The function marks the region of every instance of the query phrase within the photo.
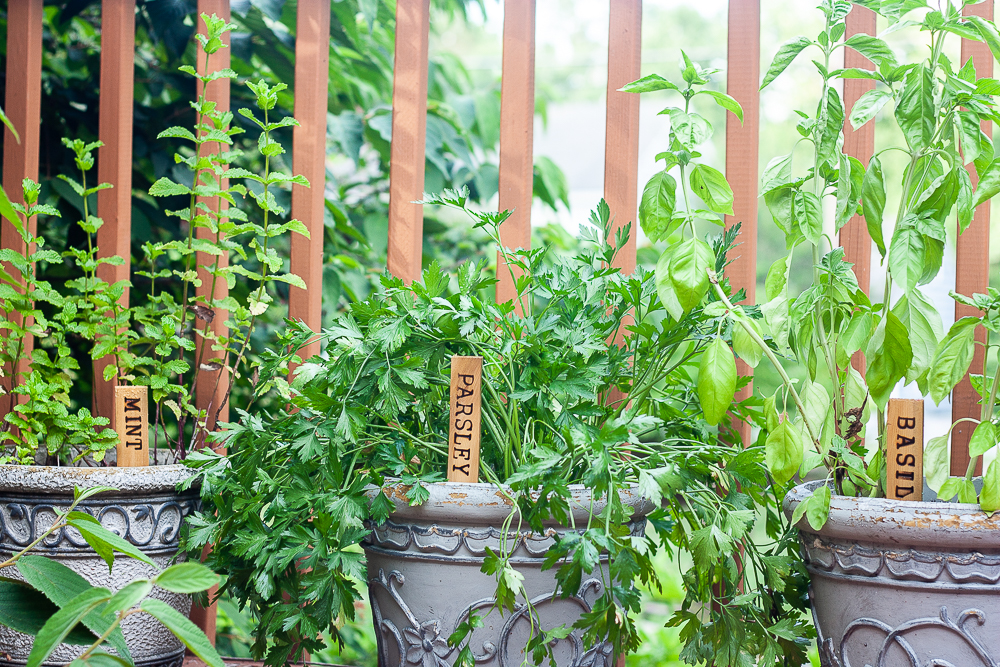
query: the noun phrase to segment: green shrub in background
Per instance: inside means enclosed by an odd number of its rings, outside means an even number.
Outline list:
[[[388,162],[391,131],[392,60],[395,35],[394,3],[389,0],[344,0],[331,3],[330,78],[323,293],[324,323],[329,323],[345,304],[367,297],[384,266],[387,242]],[[165,213],[188,205],[183,196],[154,199],[147,192],[163,176],[182,184],[193,182],[189,168],[173,160],[176,145],[155,139],[167,127],[194,125],[194,112],[188,103],[196,98],[194,80],[177,70],[182,65],[195,66],[196,3],[192,0],[138,0],[137,13],[132,192],[132,279],[137,293],[149,293],[148,279],[140,275],[143,243],[176,241],[187,237],[186,223]],[[74,171],[72,160],[60,143],[63,136],[79,137],[86,142],[98,139],[100,48],[100,1],[80,0],[45,6],[43,36],[43,86],[39,204],[54,206],[63,217],[46,221],[42,232],[48,247],[57,251],[87,243],[75,221],[83,214],[83,199],[54,175]],[[446,56],[433,59],[430,66],[426,190],[467,186],[473,201],[486,202],[496,193],[499,116],[499,79],[478,87],[457,58]],[[231,85],[231,108],[254,107],[254,94],[242,84],[249,80],[290,86],[279,93],[273,113],[275,122],[292,113],[294,102],[295,3],[282,0],[233,0],[232,67],[238,78]],[[488,241],[469,232],[472,226],[428,217],[425,221],[425,264],[436,258],[446,271],[471,256],[479,257]],[[540,158],[536,167],[536,195],[548,205],[567,204],[566,180],[552,162]],[[288,288],[277,290],[275,307],[255,333],[252,349],[264,344],[283,318]],[[460,21],[482,4],[481,0],[433,0],[434,15]],[[70,391],[73,407],[90,407],[91,369],[85,363]],[[234,148],[255,155],[256,132],[250,120],[236,115],[233,124],[251,132],[235,137]],[[39,277],[57,286],[80,277],[70,266],[48,267]],[[274,168],[291,172],[291,132],[276,138],[286,151]],[[290,189],[276,188],[275,201],[287,212],[290,208]],[[234,388],[233,405],[244,404],[250,387],[240,383]],[[164,268],[183,269],[183,258],[169,254]],[[167,281],[162,286],[180,298],[181,281]],[[0,40],[6,39],[6,9],[0,10]],[[247,289],[238,283],[233,296],[245,302]],[[82,342],[70,339],[74,352],[84,359]],[[243,166],[261,174],[263,163]],[[96,209],[96,195],[90,196],[88,209]],[[0,42],[0,54],[6,55],[6,43]]]

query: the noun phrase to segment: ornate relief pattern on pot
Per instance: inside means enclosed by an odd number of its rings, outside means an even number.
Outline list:
[[[956,665],[944,658],[932,658],[924,662],[908,638],[921,630],[932,629],[949,633],[964,641],[984,667],[1000,667],[984,646],[967,627],[968,622],[974,619],[979,627],[986,623],[986,614],[978,609],[967,609],[960,613],[957,620],[952,620],[946,607],[942,606],[938,617],[929,617],[910,620],[894,628],[876,619],[859,617],[848,625],[839,646],[835,648],[833,639],[818,637],[822,666],[827,667],[854,667],[847,657],[852,647],[852,642],[860,630],[868,629],[885,635],[877,654],[876,663],[864,667],[902,667],[898,660],[904,654],[910,667],[978,667],[978,665]],[[893,654],[893,660],[889,659],[890,651],[895,647],[899,648]]]
[[[978,552],[946,553],[909,549],[905,550],[885,549],[851,543],[837,543],[803,531],[800,535],[805,562],[811,571],[832,578],[850,578],[859,577],[928,582],[934,582],[940,587],[956,586],[967,590],[981,584],[992,587],[1000,581],[1000,555],[983,554]]]
[[[176,552],[179,540],[179,529],[183,519],[197,509],[197,496],[179,497],[175,495],[164,495],[160,497],[135,498],[136,502],[113,498],[82,503],[77,509],[97,517],[103,526],[139,548],[148,555]],[[28,545],[55,520],[55,508],[65,511],[70,503],[69,499],[8,494],[0,504],[0,552],[14,552]],[[50,536],[39,545],[37,552],[44,555],[93,557],[93,551],[74,528],[64,528]]]
[[[503,531],[493,527],[473,528],[432,525],[401,524],[388,521],[377,525],[368,524],[372,532],[362,541],[366,549],[384,553],[403,552],[426,560],[471,561],[483,562],[487,547],[495,549],[504,543],[512,555],[511,563],[537,563],[554,543],[557,535],[568,532],[564,529],[549,528],[544,533],[509,531],[505,536]],[[646,521],[643,517],[628,524],[630,534],[636,536],[644,534]]]
[[[379,666],[390,667],[390,647],[394,648],[398,661],[394,666],[449,667],[449,659],[457,649],[448,645],[448,637],[473,611],[488,610],[496,602],[492,597],[474,601],[450,624],[444,619],[417,619],[398,590],[405,585],[405,576],[396,569],[387,574],[380,568],[377,577],[368,580],[374,624],[378,633]],[[484,630],[476,630],[469,641],[476,664],[485,663],[499,667],[516,667],[523,663],[523,648],[513,636],[517,635],[519,627],[531,622],[536,628],[546,629],[545,612],[547,603],[559,601],[554,591],[531,599],[531,605],[519,604],[513,613],[508,616],[497,634],[486,640],[481,639]],[[611,667],[614,662],[613,646],[609,641],[586,649],[577,629],[562,640],[555,640],[551,646],[565,643],[572,656],[566,667]],[[585,613],[592,609],[588,598],[594,599],[602,593],[603,585],[599,579],[592,578],[583,582],[577,595],[567,598]],[[377,591],[386,592],[410,625],[400,628],[395,622],[383,616]]]

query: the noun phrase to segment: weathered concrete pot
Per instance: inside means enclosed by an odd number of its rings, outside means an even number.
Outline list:
[[[502,529],[513,508],[497,487],[489,484],[442,483],[429,486],[430,499],[418,507],[410,507],[403,496],[407,487],[385,489],[397,508],[387,523],[375,527],[363,544],[367,558],[369,592],[378,644],[380,667],[442,667],[453,664],[459,652],[448,646],[447,639],[472,610],[484,618],[484,626],[473,632],[470,643],[478,667],[516,667],[522,664],[529,634],[530,614],[522,599],[515,613],[501,617],[498,611],[487,613],[494,602],[495,578],[480,571],[488,547],[499,553],[504,536],[536,613],[536,623],[544,630],[565,624],[570,627],[604,592],[607,558],[602,556],[602,567],[583,582],[577,595],[564,600],[552,597],[556,587],[554,570],[540,570],[546,551],[565,528],[553,524],[543,535],[517,531],[517,517],[505,537]],[[585,645],[578,630],[554,646],[559,667],[613,667],[613,646],[606,641],[596,646]],[[623,494],[623,501],[635,509],[631,525],[632,534],[642,534],[651,504],[634,494]],[[586,526],[591,493],[581,487],[573,490],[575,522]],[[602,510],[604,502],[593,504],[595,514]]]
[[[1000,514],[989,518],[974,504],[896,501],[833,495],[828,523],[817,534],[804,520],[799,523],[802,552],[811,578],[810,597],[818,634],[821,662],[824,667],[994,667],[1000,664]],[[800,485],[786,496],[784,508],[787,516],[821,481]]]
[[[5,559],[30,543],[55,520],[54,508],[67,508],[72,502],[74,487],[111,486],[119,490],[100,494],[81,503],[77,508],[98,518],[104,526],[140,549],[162,569],[172,563],[177,553],[181,522],[198,504],[197,488],[179,495],[174,488],[191,474],[182,464],[139,468],[90,468],[0,465],[0,557]],[[134,559],[116,555],[113,570],[90,548],[75,529],[69,528],[53,534],[31,552],[63,563],[97,586],[104,586],[114,591],[136,578],[152,576],[154,569]],[[184,646],[163,626],[148,614],[137,614],[124,619],[122,630],[135,663],[140,667],[177,667],[184,661]],[[0,667],[23,667],[30,652],[33,638],[0,625]],[[153,595],[187,615],[191,605],[190,597],[154,588]],[[62,645],[52,655],[46,665],[63,665],[79,655],[85,647]],[[9,567],[0,574],[19,579],[16,568]]]

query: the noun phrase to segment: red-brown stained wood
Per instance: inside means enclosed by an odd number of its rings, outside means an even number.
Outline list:
[[[642,0],[612,0],[610,4],[606,117],[606,132],[604,186],[604,197],[609,206],[615,231],[631,222],[629,242],[618,254],[614,263],[626,275],[633,273],[636,267],[636,240],[638,232],[637,204],[640,95],[618,92],[621,87],[641,77],[641,34]],[[615,405],[627,399],[627,395],[617,389],[612,389],[607,398],[610,404]],[[615,334],[615,343],[622,344],[626,332],[623,326]]]
[[[513,249],[530,247],[531,223],[530,217],[533,189],[534,54],[535,48],[535,0],[504,0],[504,11],[499,172],[499,210],[513,210],[512,214],[501,226],[500,235],[503,246]],[[498,279],[496,301],[502,303],[516,298],[515,286],[506,262],[498,255],[497,267]]]
[[[726,175],[734,194],[734,216],[726,215],[726,228],[741,222],[741,231],[731,264],[726,270],[734,292],[741,288],[746,291],[746,303],[755,304],[758,195],[759,88],[760,76],[760,0],[731,0],[729,6],[728,27],[727,93],[739,102],[743,110],[744,118],[742,124],[732,113],[726,112]],[[748,423],[738,422],[733,424],[740,434],[745,445],[750,443],[750,427]],[[741,376],[752,375],[752,369],[739,359],[736,367]],[[749,397],[752,392],[752,382],[736,394],[739,400]]]
[[[636,269],[636,239],[638,231],[637,208],[640,95],[618,92],[626,84],[639,78],[641,67],[641,34],[642,0],[612,0],[610,6],[604,186],[604,196],[609,206],[616,230],[631,222],[632,226],[628,244],[617,256],[615,264],[626,276]]]
[[[870,271],[873,247],[863,216],[855,215],[839,231],[839,240],[845,251],[845,260],[854,264],[853,270],[862,289],[868,294],[870,283]],[[844,131],[844,153],[860,160],[866,167],[874,151],[874,120],[854,130],[849,120],[845,120]],[[862,34],[876,35],[876,15],[872,10],[855,5],[847,18],[847,36]],[[844,103],[848,117],[855,102],[866,92],[875,88],[875,82],[867,79],[845,79],[844,84]],[[873,69],[872,62],[853,49],[845,48],[845,68]]]
[[[390,163],[390,190],[387,267],[389,272],[409,283],[419,278],[421,271],[423,215],[422,205],[411,203],[422,199],[424,183],[428,66],[429,0],[396,0],[396,37],[394,69],[392,136]]]
[[[956,258],[956,292],[967,295],[987,292],[989,277],[989,239],[990,203],[986,202],[977,208],[972,223],[957,239]],[[980,414],[979,397],[966,375],[955,388],[952,395],[952,421],[967,417],[979,418]],[[951,441],[951,475],[964,475],[969,465],[968,444],[974,425],[968,422],[962,422],[953,429]],[[962,39],[961,60],[962,65],[971,57],[979,77],[991,77],[993,73],[993,58],[987,46],[983,43]],[[967,15],[975,15],[993,20],[993,0],[988,0],[980,4],[966,6],[963,11]],[[976,345],[970,374],[982,374],[984,365],[983,345]],[[977,316],[982,313],[976,309],[957,303],[955,307],[955,320],[965,316]],[[983,327],[977,327],[975,339],[981,343],[985,341],[985,331]],[[983,129],[987,134],[992,135],[992,122],[984,120]],[[977,184],[976,174],[970,163],[969,170],[973,185]],[[981,474],[982,464],[981,458],[977,465],[976,474]]]
[[[209,410],[208,429],[215,429],[216,407],[225,397],[228,374],[219,377],[225,370],[213,371],[197,369],[198,376],[195,400],[196,407]],[[213,288],[212,275],[202,267],[213,263],[215,258],[205,253],[197,253],[198,274],[202,284],[196,288],[196,294],[208,298],[222,299],[228,295],[228,286],[224,280],[216,281]],[[194,603],[189,614],[190,620],[203,631],[214,646],[216,642],[217,606],[213,601],[206,608]],[[229,0],[198,0],[198,31],[204,33],[207,28],[200,14],[215,15],[228,21],[231,17]],[[208,99],[216,101],[218,111],[230,110],[231,81],[227,78],[221,78],[208,84],[205,94]],[[226,32],[221,38],[227,46],[214,54],[208,64],[214,71],[230,67],[230,33]],[[224,335],[228,332],[224,324],[228,317],[228,311],[216,310],[212,322],[207,324],[216,335]],[[202,202],[216,210],[226,210],[227,202],[198,198]],[[210,362],[218,356],[208,344],[201,355],[201,362]],[[199,49],[197,67],[199,73],[205,70],[205,53]],[[210,230],[198,227],[195,233],[198,238],[212,239]],[[219,421],[228,421],[228,404],[217,413]],[[218,144],[206,144],[206,150],[219,150]],[[224,267],[228,262],[228,257],[220,257],[219,264]],[[209,593],[210,601],[217,592],[217,587],[213,586]],[[201,83],[197,81],[196,96],[202,93]],[[199,320],[195,324],[200,328],[206,327],[206,323]],[[203,343],[198,340],[199,349]],[[226,187],[225,180],[221,186]]]
[[[204,370],[199,368],[196,388],[195,406],[208,411],[207,428],[212,431],[215,427],[217,407],[225,398],[228,376],[225,370]],[[211,273],[203,267],[214,265],[216,257],[200,252],[196,254],[198,276],[201,283],[196,289],[196,295],[206,298],[223,299],[228,295],[228,286],[223,278],[214,281]],[[229,21],[231,15],[229,0],[198,0],[198,31],[203,34],[208,30],[201,17],[202,13],[209,16],[214,15]],[[223,112],[230,109],[231,80],[224,77],[209,83],[205,92],[207,99],[216,101],[216,110]],[[231,57],[229,47],[231,33],[227,32],[221,37],[226,47],[212,55],[207,65],[214,71],[230,67]],[[228,332],[225,323],[229,315],[227,310],[215,310],[211,324],[197,319],[195,324],[200,330],[208,326],[216,336],[225,336]],[[221,353],[212,350],[210,341],[197,339],[199,364],[222,363]],[[199,197],[197,201],[216,211],[225,211],[229,206],[224,200]],[[208,228],[200,227],[195,230],[196,238],[215,241],[215,236]],[[205,53],[199,48],[197,67],[198,72],[205,72]],[[229,150],[227,146],[220,147],[217,143],[205,144],[205,151]],[[228,421],[228,404],[218,412],[218,421]],[[228,265],[228,256],[218,257],[220,268]],[[199,80],[196,84],[196,96],[201,94],[202,86]],[[228,179],[224,179],[221,187],[227,187]],[[214,629],[214,610],[212,620]]]
[[[291,286],[289,300],[289,317],[301,320],[314,331],[318,332],[322,325],[322,298],[325,189],[325,172],[330,21],[330,0],[299,0],[297,14],[295,89],[295,116],[300,124],[293,132],[293,173],[304,175],[310,184],[309,188],[299,185],[292,185],[291,216],[305,223],[311,238],[292,233],[291,241],[291,272],[305,280],[307,290]],[[319,342],[312,342],[300,353],[303,359],[319,353]]]
[[[853,269],[861,289],[867,294],[870,289],[870,278],[873,244],[863,217],[855,214],[839,231],[839,242],[845,252],[844,260],[854,264]],[[874,150],[875,122],[871,121],[854,131],[849,119],[844,122],[844,153],[858,159],[867,167]],[[876,15],[872,10],[855,5],[846,19],[846,36],[862,33],[876,35]],[[844,84],[844,103],[848,119],[855,102],[866,92],[874,88],[874,81],[865,79],[845,79]],[[873,69],[872,62],[853,49],[845,48],[845,68]],[[863,374],[865,369],[865,361],[863,353],[859,351],[852,358],[852,365]]]
[[[3,187],[10,200],[23,204],[22,181],[25,177],[38,181],[40,128],[43,0],[18,0],[8,4],[7,33],[6,92],[3,109],[19,134],[20,144],[9,130],[3,128]],[[0,247],[24,252],[25,248],[20,236],[8,221],[0,219]],[[12,394],[4,394],[0,399],[0,420],[11,408]],[[4,369],[4,377],[0,379],[0,385],[7,389],[11,387],[11,369]],[[29,336],[24,341],[26,353],[30,355],[34,339]],[[33,219],[30,227],[34,233],[35,224]],[[27,368],[21,367],[18,372],[27,372]]]
[[[114,406],[112,423],[119,439],[116,450],[116,466],[121,467],[145,467],[150,465],[148,388],[148,386],[113,386]]]
[[[105,264],[98,267],[97,276],[110,283],[128,279],[130,275],[131,241],[131,193],[135,28],[135,0],[102,0],[101,19],[101,66],[99,124],[99,138],[105,145],[97,151],[97,182],[108,182],[114,187],[99,192],[97,196],[97,214],[105,222],[96,235],[100,257],[121,256],[125,261],[117,266]],[[104,368],[114,360],[110,355],[93,363],[94,373],[93,407],[98,415],[111,418],[114,410],[114,379],[106,382],[103,378]],[[125,288],[120,302],[127,307],[129,302],[129,289]]]

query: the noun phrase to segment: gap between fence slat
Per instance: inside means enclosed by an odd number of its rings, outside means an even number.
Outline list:
[[[429,0],[397,0],[390,177],[387,266],[389,272],[409,283],[420,278],[421,273],[423,214],[422,206],[411,203],[422,198],[424,185],[428,68]]]
[[[844,84],[844,101],[847,118],[844,125],[844,153],[858,159],[867,167],[874,150],[875,124],[872,120],[856,130],[851,125],[849,117],[854,104],[866,92],[875,88],[875,81],[866,79],[845,79]],[[860,287],[867,295],[870,290],[870,276],[873,244],[863,217],[855,214],[839,231],[839,242],[845,252],[844,259],[854,265],[853,269]],[[870,9],[855,5],[846,19],[846,37],[862,33],[876,35],[876,14]],[[853,49],[845,48],[845,68],[873,69],[872,62]],[[852,356],[852,365],[862,374],[866,371],[863,352],[859,351]]]
[[[23,203],[22,181],[25,177],[38,181],[40,129],[43,0],[19,0],[8,4],[6,86],[4,110],[17,131],[20,139],[19,144],[11,132],[4,127],[3,187],[11,202]],[[2,220],[0,224],[0,246],[22,252],[25,248],[20,236],[9,222]],[[13,394],[4,394],[0,399],[0,421],[12,408]],[[4,369],[4,377],[0,379],[0,383],[6,390],[11,388],[11,369]],[[26,353],[30,355],[34,339],[26,335],[24,342]],[[32,221],[31,232],[35,233],[35,225]],[[22,367],[19,371],[28,371]]]
[[[293,173],[304,175],[311,185],[307,188],[300,185],[292,185],[291,215],[304,223],[310,234],[309,238],[293,233],[291,240],[291,272],[304,280],[307,290],[292,286],[289,292],[289,317],[302,320],[313,331],[318,332],[322,326],[323,260],[327,120],[329,68],[330,0],[298,0],[295,63],[295,116],[300,124],[293,130]],[[304,359],[319,353],[319,342],[312,342],[299,353]]]
[[[731,0],[729,4],[728,24],[727,93],[739,102],[743,110],[744,118],[742,123],[731,113],[726,112],[726,175],[734,194],[734,215],[725,217],[726,228],[741,222],[739,244],[731,254],[732,263],[726,269],[733,291],[746,290],[745,304],[755,304],[757,247],[759,104],[760,61],[760,0]],[[740,434],[744,444],[749,444],[750,426],[747,422],[737,421],[732,424]],[[752,376],[753,370],[741,360],[737,360],[737,369],[740,376]],[[738,401],[749,397],[752,392],[752,381],[737,393]]]
[[[98,257],[120,256],[124,261],[121,265],[101,264],[97,270],[97,276],[110,283],[129,279],[131,252],[131,194],[135,29],[135,0],[103,0],[101,7],[101,70],[99,110],[99,138],[105,145],[97,150],[97,182],[109,182],[113,187],[97,193],[97,214],[105,222],[97,233]],[[93,406],[96,414],[114,420],[113,404],[115,380],[104,381],[103,369],[114,361],[112,355],[94,361]],[[120,300],[121,305],[128,307],[129,291],[127,286]]]
[[[970,296],[975,293],[986,293],[989,280],[989,239],[990,205],[988,201],[977,207],[972,222],[963,234],[958,236],[956,251],[956,292]],[[978,393],[974,390],[967,374],[954,389],[952,396],[952,421],[967,417],[978,418],[980,413]],[[953,429],[951,441],[951,475],[964,475],[969,464],[968,443],[974,427],[968,422],[962,422]],[[993,57],[988,47],[983,43],[962,39],[961,65],[972,56],[978,77],[991,77],[993,73]],[[993,20],[994,0],[987,0],[981,4],[966,6],[962,12],[966,15],[974,15]],[[982,374],[984,370],[984,354],[982,345],[977,344],[969,374]],[[955,302],[955,320],[965,316],[978,316],[982,313],[975,309]],[[979,325],[976,330],[976,340],[981,343],[986,341],[986,330]],[[988,120],[983,122],[983,130],[992,137],[992,123]],[[969,171],[974,187],[978,180],[970,162]],[[977,464],[976,474],[982,474],[982,459]]]
[[[535,0],[505,0],[504,7],[499,174],[499,210],[513,210],[512,215],[501,225],[500,235],[503,245],[509,249],[530,248],[531,224],[531,208],[533,189],[533,136],[534,104]],[[498,279],[496,301],[501,303],[514,299],[517,294],[511,274],[504,260],[498,254],[497,265]]]

